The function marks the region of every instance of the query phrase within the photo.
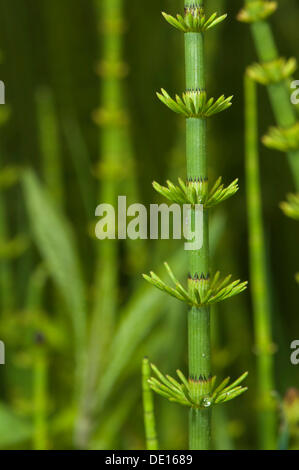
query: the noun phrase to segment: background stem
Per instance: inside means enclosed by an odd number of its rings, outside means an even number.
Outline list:
[[[290,100],[290,92],[288,80],[285,80],[279,83],[269,84],[267,87],[270,100],[274,115],[278,126],[285,128],[295,125],[297,121],[296,115],[296,111]],[[251,30],[259,60],[263,63],[273,61],[278,59],[279,55],[271,28],[268,22],[264,21],[260,21],[251,23]],[[289,164],[293,177],[296,189],[299,190],[299,150],[288,152],[287,156]],[[246,0],[246,4],[247,4],[254,0]]]
[[[34,363],[34,425],[33,446],[34,450],[46,450],[48,447],[47,424],[47,405],[48,373],[48,367],[45,353],[39,347],[36,353]]]
[[[158,443],[156,431],[156,426],[154,412],[154,406],[153,393],[150,388],[148,381],[151,375],[151,371],[148,359],[144,357],[142,365],[142,381],[143,401],[144,419],[146,442],[146,446],[147,450],[158,450]]]
[[[270,297],[267,280],[265,252],[265,239],[262,218],[262,212],[261,191],[259,169],[258,134],[257,97],[257,84],[245,74],[245,111],[246,135],[245,156],[246,174],[249,244],[250,281],[254,316],[254,327],[258,374],[258,394],[259,436],[261,449],[276,449],[276,426],[275,405],[271,394],[274,389],[274,370],[272,336],[271,316]]]

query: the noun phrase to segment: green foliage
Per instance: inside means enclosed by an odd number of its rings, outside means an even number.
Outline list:
[[[211,407],[211,406],[229,401],[239,396],[247,390],[247,387],[243,387],[238,385],[244,381],[249,372],[246,372],[231,384],[229,385],[230,377],[225,378],[216,388],[216,376],[209,378],[200,377],[187,379],[181,371],[177,369],[177,374],[182,383],[168,375],[164,376],[155,365],[152,364],[151,367],[157,378],[151,377],[149,380],[150,387],[157,393],[172,402],[178,403],[182,405],[197,409],[202,408],[202,409]]]
[[[196,277],[188,279],[188,290],[185,289],[175,277],[168,264],[164,263],[168,273],[175,287],[173,288],[164,283],[154,272],[150,272],[150,276],[143,274],[144,279],[159,289],[180,300],[191,306],[199,308],[225,300],[242,292],[246,289],[248,283],[237,280],[230,283],[231,275],[226,276],[224,279],[220,279],[220,272],[218,271],[211,280],[201,275],[196,275]]]
[[[68,308],[70,317],[73,327],[76,344],[77,362],[81,375],[83,366],[82,361],[84,355],[86,328],[86,298],[85,287],[81,272],[79,260],[72,231],[68,223],[53,203],[33,172],[28,170],[24,173],[23,182],[23,186],[27,208],[30,218],[32,230],[35,241],[44,260],[51,276],[61,293]]]
[[[278,127],[271,127],[266,135],[262,139],[263,144],[267,147],[273,149],[284,152],[288,152],[294,150],[299,150],[299,123],[297,123],[291,127],[286,129]]]
[[[27,250],[29,243],[29,241],[27,237],[23,235],[19,235],[12,239],[7,241],[5,240],[1,240],[0,238],[0,260],[6,259],[6,260],[20,257]]]
[[[262,64],[256,63],[249,67],[248,66],[247,72],[250,78],[263,85],[267,85],[271,83],[277,83],[291,77],[297,68],[297,62],[295,58],[291,58],[287,60],[283,58],[279,58],[269,62]]]
[[[154,292],[146,286],[142,286],[142,288],[137,289],[131,297],[128,303],[121,312],[120,319],[113,337],[106,351],[109,361],[108,367],[103,371],[96,396],[97,406],[97,410],[102,410],[115,385],[120,378],[122,373],[128,366],[134,355],[163,313],[165,309],[161,309],[162,295],[159,291]],[[182,255],[179,252],[172,260],[179,272],[183,269]],[[141,310],[144,315],[139,315]]]
[[[280,204],[280,207],[287,216],[296,220],[299,220],[299,194],[288,194],[287,197],[287,201]]]
[[[193,11],[186,10],[185,16],[178,14],[174,17],[164,12],[162,14],[166,21],[171,25],[177,29],[185,33],[191,32],[195,32],[202,33],[212,28],[223,21],[227,18],[227,13],[221,16],[217,16],[217,13],[213,13],[208,19],[199,7],[191,10]]]
[[[237,17],[239,21],[247,23],[251,23],[259,21],[264,20],[274,13],[278,6],[276,1],[272,1],[256,0],[257,1],[252,1],[247,4],[239,13]]]
[[[6,189],[9,188],[19,182],[21,174],[21,169],[18,167],[13,165],[9,165],[1,169],[0,174],[0,190]]]
[[[195,181],[190,180],[185,184],[181,178],[178,179],[179,186],[175,186],[171,181],[167,181],[167,187],[161,185],[156,182],[153,183],[153,186],[156,191],[169,200],[178,204],[192,204],[190,205],[202,204],[206,209],[213,207],[234,195],[238,190],[238,179],[234,180],[227,188],[222,183],[222,177],[219,177],[210,191],[208,185],[208,180],[199,179]]]
[[[285,447],[286,450],[295,450],[298,448],[299,438],[298,422],[299,416],[299,390],[295,388],[289,388],[286,393],[281,404],[282,413],[285,427],[285,434],[288,435],[284,437],[289,441]]]
[[[196,90],[189,90],[183,93],[182,98],[177,94],[174,101],[164,89],[160,89],[162,93],[157,93],[158,98],[171,110],[188,118],[208,118],[227,109],[232,105],[231,101],[233,96],[227,98],[223,95],[215,101],[215,98],[208,98],[206,91]]]
[[[0,403],[0,448],[5,449],[19,444],[25,441],[30,439],[32,434],[33,428],[31,423],[23,417],[17,415],[8,407],[2,403]]]
[[[33,232],[18,183],[24,166],[34,168],[48,200],[53,199],[51,181],[62,196],[63,220],[68,219],[65,235],[67,239],[70,223],[75,255],[84,270],[84,298],[88,305],[88,327],[95,335],[95,349],[85,348],[87,369],[97,355],[106,363],[99,368],[97,388],[85,393],[87,408],[84,424],[90,420],[95,429],[86,446],[91,449],[136,449],[144,446],[141,403],[140,363],[145,353],[151,355],[157,364],[162,360],[164,370],[186,369],[186,354],[181,354],[186,341],[184,305],[139,279],[140,269],[145,270],[144,257],[129,252],[134,264],[128,264],[128,241],[112,242],[118,248],[117,263],[96,253],[100,243],[89,237],[87,226],[92,224],[94,209],[99,202],[108,202],[112,186],[105,183],[112,180],[117,192],[145,204],[151,196],[149,181],[156,180],[168,189],[165,179],[170,179],[178,188],[177,175],[185,181],[183,123],[175,117],[157,113],[157,108],[148,91],[167,81],[167,90],[182,89],[182,63],[179,59],[182,35],[164,36],[169,27],[156,19],[157,2],[147,2],[145,15],[143,2],[133,0],[125,4],[126,18],[119,18],[118,7],[124,4],[124,0],[74,0],[35,2],[11,2],[0,0],[2,11],[1,45],[4,61],[1,65],[3,80],[7,81],[10,106],[0,106],[0,190],[1,289],[0,336],[7,348],[7,366],[1,367],[0,448],[31,448],[35,425],[32,419],[34,389],[31,385],[36,359],[29,357],[32,339],[37,329],[44,333],[49,364],[47,391],[49,402],[47,421],[50,449],[71,449],[77,413],[72,398],[78,387],[73,381],[74,338],[71,326],[73,289],[72,274],[62,258],[56,269],[67,273],[69,284],[65,283],[64,296],[47,263]],[[213,368],[216,375],[251,369],[252,392],[230,406],[213,408],[213,448],[224,449],[228,442],[232,448],[254,448],[257,431],[253,410],[256,404],[256,386],[258,376],[254,368],[250,329],[252,315],[247,296],[236,298],[234,302],[214,305],[220,315],[213,314]],[[232,17],[224,30],[217,27],[206,38],[210,76],[207,92],[215,96],[231,91],[236,97],[236,110],[208,127],[207,145],[209,174],[190,174],[193,178],[209,176],[209,191],[220,174],[227,183],[243,173],[242,144],[242,62],[233,49],[247,50],[249,38],[247,29],[236,28]],[[277,383],[297,386],[294,366],[284,367],[283,357],[287,357],[288,331],[298,329],[298,319],[293,314],[299,290],[287,291],[290,273],[297,272],[296,239],[283,230],[279,237],[271,237],[272,254],[282,262],[271,264],[270,272],[279,326],[275,340],[284,354],[277,355]],[[210,260],[214,264],[230,265],[233,272],[246,274],[247,245],[245,231],[243,176],[240,199],[218,207],[210,219]],[[166,400],[157,400],[160,437],[163,448],[187,448],[187,430],[186,407],[173,406]],[[297,38],[298,8],[293,0],[285,8],[281,1],[280,15],[274,24],[278,45],[287,58]],[[117,303],[113,334],[106,334],[102,317],[107,311],[94,276],[96,264],[105,277],[110,275],[109,263],[116,272],[117,295],[110,293]],[[281,213],[273,208],[277,195],[277,163],[267,165],[267,173],[263,175],[264,209],[271,228],[281,224]],[[151,259],[157,274],[164,280],[158,266],[178,243],[145,241],[142,253]],[[41,86],[49,87],[55,115],[39,114],[35,98]],[[169,262],[178,279],[185,280],[187,254],[181,249]],[[210,12],[223,12],[229,1],[211,0],[206,4]],[[126,146],[127,124],[132,132],[132,147],[137,154],[132,165]],[[18,250],[18,258],[14,254],[21,233],[26,241],[32,233],[32,240],[26,251]],[[90,112],[98,106],[106,110],[96,115],[101,126],[101,134],[90,118]],[[119,98],[130,113],[107,113],[107,105],[119,107]],[[99,306],[99,328],[95,331],[90,323],[95,304]],[[36,274],[42,263],[47,277],[41,290]],[[122,125],[122,135],[116,139],[110,131],[113,125]],[[112,18],[97,12],[95,4],[109,8]],[[60,165],[61,179],[52,179],[55,162]],[[103,53],[105,43],[114,60],[113,64]],[[279,117],[285,120],[284,105],[277,105]],[[96,415],[90,416],[90,406],[97,400]],[[290,92],[287,81],[285,95],[290,108]],[[114,143],[120,146],[121,160],[117,159]],[[51,116],[55,119],[56,133],[48,120]],[[55,215],[60,216],[61,208],[53,204]],[[223,65],[234,74],[233,86],[231,73],[223,73]],[[54,237],[55,231],[49,226],[47,236]],[[133,184],[142,190],[131,195]],[[99,343],[104,341],[103,354],[99,355]],[[182,6],[181,0],[175,0],[172,7]],[[259,48],[267,52],[266,39]],[[135,18],[139,18],[137,27],[130,27]],[[9,169],[11,165],[17,170],[17,178]],[[269,111],[266,106],[263,117],[267,120]],[[200,418],[210,409],[200,409]],[[61,253],[54,252],[54,259],[61,258]],[[22,77],[22,87],[18,86],[18,77]],[[49,151],[46,165],[44,149]],[[104,159],[103,145],[108,146]],[[282,129],[289,124],[277,123]],[[281,180],[289,176],[281,172]],[[219,247],[214,253],[215,239]],[[124,44],[126,58],[121,51]],[[191,40],[195,33],[186,35]],[[192,119],[195,127],[200,122]],[[93,74],[95,67],[100,76]]]

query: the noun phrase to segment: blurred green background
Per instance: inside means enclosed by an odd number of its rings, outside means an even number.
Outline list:
[[[182,10],[182,0],[124,1],[123,60],[126,64],[121,85],[126,127],[115,149],[122,157],[114,164],[107,164],[103,140],[107,138],[100,113],[94,112],[102,106],[105,77],[96,73],[103,53],[104,33],[97,28],[102,20],[98,0],[0,0],[0,78],[6,84],[6,104],[0,108],[0,337],[6,348],[6,365],[0,367],[0,448],[38,448],[61,449],[80,447],[107,449],[144,449],[140,366],[145,353],[164,372],[174,374],[176,368],[187,369],[187,325],[185,308],[146,285],[140,275],[153,268],[159,271],[162,262],[168,259],[182,280],[186,271],[181,243],[177,241],[113,242],[103,243],[94,239],[95,207],[102,202],[108,202],[116,194],[127,194],[131,201],[147,204],[162,200],[153,192],[151,184],[154,179],[162,183],[168,178],[185,177],[184,122],[160,104],[154,93],[162,87],[173,93],[184,89],[183,37],[166,24],[160,14],[162,10],[173,14]],[[207,42],[208,90],[211,95],[234,94],[234,107],[211,121],[208,129],[210,180],[222,175],[227,184],[239,176],[240,190],[236,196],[216,209],[212,222],[212,265],[223,272],[231,272],[237,278],[248,279],[248,248],[244,173],[243,72],[256,58],[248,26],[235,21],[236,15],[244,2],[240,0],[208,0],[208,11],[229,12],[229,19],[209,34]],[[299,387],[298,369],[290,363],[290,344],[299,334],[299,290],[293,278],[299,267],[299,225],[285,217],[277,206],[294,187],[285,156],[261,147],[261,171],[269,282],[272,300],[277,394],[281,400],[289,387]],[[248,392],[239,399],[216,410],[213,443],[215,448],[252,449],[257,447],[256,419],[258,412],[250,287],[246,293],[218,306],[213,313],[213,369],[219,377],[239,375],[249,369]],[[158,433],[162,448],[184,449],[187,445],[187,415],[185,409],[155,397]],[[298,30],[299,12],[296,0],[287,0],[271,20],[281,55],[298,57]],[[259,89],[260,132],[261,136],[274,121],[265,89]],[[106,322],[104,314],[113,309],[116,317]]]

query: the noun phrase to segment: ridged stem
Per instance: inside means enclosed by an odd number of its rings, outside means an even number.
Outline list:
[[[143,399],[144,421],[146,441],[146,446],[147,450],[158,450],[158,443],[156,431],[156,427],[154,411],[154,406],[153,393],[149,386],[148,381],[151,375],[151,371],[149,362],[147,358],[144,358],[142,365],[142,385]]]
[[[204,3],[204,0],[185,0],[185,8],[189,8],[192,7],[196,8],[199,7],[203,7]]]
[[[189,377],[193,380],[197,381],[210,377],[210,315],[209,308],[191,308],[188,315],[189,366]],[[186,143],[187,177],[192,179],[207,178],[206,126],[206,120],[199,118],[188,118],[186,124]],[[204,44],[204,35],[200,33],[185,33],[186,90],[205,90]],[[191,409],[189,419],[189,448],[195,450],[209,449],[211,437],[211,410],[197,410]],[[208,213],[205,211],[203,222],[203,246],[199,251],[189,251],[189,271],[191,278],[203,274],[207,279],[209,272],[209,230]],[[196,7],[203,7],[204,1],[185,1],[185,8]]]
[[[189,446],[190,450],[205,450],[209,449],[210,445],[211,437],[211,413],[206,410],[195,409],[191,409],[189,415],[189,427],[190,431],[189,440]]]
[[[274,370],[271,316],[270,297],[267,285],[265,250],[265,240],[262,217],[261,187],[259,169],[257,98],[257,85],[245,74],[245,124],[246,128],[245,155],[247,198],[249,241],[249,250],[250,280],[254,317],[255,348],[256,346],[258,377],[258,394],[259,436],[261,449],[276,449],[276,425],[275,406],[271,394],[274,389]]]
[[[287,80],[277,83],[268,85],[268,93],[275,118],[278,126],[285,128],[291,127],[297,122],[296,111],[290,100],[290,95],[289,84]],[[260,21],[251,23],[251,30],[259,59],[262,63],[277,60],[279,55],[271,28],[267,21]],[[288,152],[287,156],[289,164],[293,177],[296,190],[299,190],[299,150]],[[246,5],[253,1],[251,0],[246,0]]]

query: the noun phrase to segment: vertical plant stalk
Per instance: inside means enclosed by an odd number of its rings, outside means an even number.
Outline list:
[[[42,159],[43,167],[43,173],[46,185],[54,201],[61,206],[63,201],[63,191],[62,164],[60,143],[58,125],[53,96],[49,90],[45,88],[38,91],[36,98],[38,122],[39,126],[39,136]]]
[[[96,0],[97,17],[100,21],[99,26],[101,28],[102,52],[103,59],[101,63],[102,71],[102,77],[100,94],[101,98],[100,121],[101,128],[100,139],[100,147],[102,158],[101,166],[103,173],[100,190],[100,200],[115,205],[117,198],[117,179],[112,170],[119,166],[121,151],[121,131],[123,123],[119,120],[122,106],[120,78],[116,70],[121,60],[122,50],[122,0]],[[104,361],[105,342],[109,341],[114,327],[117,302],[118,251],[116,242],[103,240],[98,245],[96,272],[94,313],[93,311],[91,334],[91,356],[94,362],[91,366],[91,374],[90,378],[92,387],[96,384],[100,366]]]
[[[34,360],[34,368],[33,372],[34,382],[33,386],[34,392],[33,400],[34,402],[34,425],[33,444],[34,450],[46,450],[48,447],[47,411],[48,405],[47,393],[48,383],[48,368],[47,359],[44,351],[43,350],[43,345],[40,346],[36,352]]]
[[[95,112],[95,121],[100,127],[100,146],[101,160],[98,169],[101,180],[99,195],[99,200],[116,207],[119,185],[118,178],[121,173],[122,141],[122,135],[123,129],[126,124],[126,116],[123,110],[122,95],[122,79],[124,75],[124,65],[122,61],[124,24],[123,15],[123,0],[95,0],[95,8],[100,34],[100,44],[102,52],[102,59],[98,67],[98,71],[101,77],[100,92],[100,98],[101,108]],[[107,359],[105,354],[114,330],[118,296],[118,246],[117,241],[103,240],[97,244],[94,290],[94,303],[91,321],[89,352],[89,362],[86,377],[85,389],[80,419],[77,424],[76,439],[77,446],[86,447],[92,432],[94,409],[99,399],[95,396],[101,370],[105,367]]]
[[[116,175],[113,175],[113,168],[118,168],[121,152],[121,112],[122,104],[119,77],[116,71],[121,60],[122,50],[122,0],[96,0],[95,5],[101,33],[102,52],[101,73],[102,77],[100,93],[101,107],[98,113],[99,123],[101,127],[100,138],[100,149],[102,158],[101,165],[103,175],[100,188],[100,200],[114,205],[117,198],[117,192]],[[95,288],[95,306],[93,316],[91,335],[91,347],[93,352],[97,351],[96,357],[93,353],[95,374],[93,380],[97,379],[99,363],[103,361],[103,354],[104,344],[111,336],[115,319],[117,295],[116,291],[118,264],[117,244],[108,240],[98,244],[97,265]]]
[[[48,359],[49,355],[48,353],[44,335],[42,331],[36,331],[35,336],[35,343],[33,349],[33,368],[32,372],[33,380],[32,396],[33,404],[33,450],[47,450],[49,442],[48,439],[48,372],[49,368]],[[33,273],[29,281],[26,303],[26,310],[35,317],[39,315],[44,298],[44,291],[48,275],[46,268],[40,264]]]
[[[12,266],[9,260],[1,259],[0,268],[0,287],[1,299],[0,303],[2,316],[6,315],[13,310],[15,301],[13,293],[13,279]],[[5,243],[9,237],[9,230],[5,195],[4,191],[0,190],[0,238],[2,243]],[[6,123],[9,117],[9,108],[5,105],[1,105],[0,112],[0,117],[2,125]],[[1,167],[0,172],[4,170],[3,151],[2,146],[0,146],[0,161]]]
[[[259,154],[258,147],[259,143],[258,136],[257,85],[246,73],[244,81],[245,93],[245,159],[249,240],[249,259],[252,297],[254,316],[254,323],[255,345],[257,357],[258,381],[258,393],[259,437],[261,449],[275,449],[277,445],[276,432],[276,416],[275,403],[271,395],[274,389],[274,369],[270,297],[267,282],[265,251],[265,240],[262,215],[261,189],[259,169]]]
[[[10,261],[5,259],[0,259],[0,281],[1,303],[1,314],[3,319],[13,310],[14,306],[14,298],[13,279],[12,266]],[[1,190],[0,195],[0,238],[2,243],[7,242],[9,235],[7,215],[5,204],[5,196]]]
[[[267,87],[270,100],[277,124],[280,128],[289,128],[295,125],[297,121],[296,111],[290,100],[290,94],[289,81],[286,79],[275,83],[269,83]],[[259,60],[263,63],[269,63],[278,59],[279,59],[279,55],[270,24],[264,19],[251,22],[250,26],[257,53]],[[288,161],[293,177],[296,189],[299,190],[299,150],[289,150],[287,154]],[[257,3],[256,0],[246,0],[244,5],[249,6],[255,2]],[[261,2],[265,3],[269,2]]]
[[[144,421],[146,441],[146,446],[147,450],[158,450],[158,443],[156,431],[156,427],[154,411],[154,405],[153,394],[149,385],[148,381],[150,377],[151,373],[150,365],[148,358],[144,358],[142,365],[142,385],[143,399]]]
[[[189,376],[191,380],[197,381],[209,379],[211,374],[210,353],[210,307],[197,308],[192,306],[188,315],[188,332]],[[186,118],[186,144],[187,176],[188,180],[207,179],[206,122],[206,118]],[[187,32],[185,37],[186,90],[205,91],[204,35],[202,32]],[[209,449],[211,437],[211,409],[196,410],[191,407],[189,421],[189,449]],[[192,279],[202,275],[208,280],[209,274],[209,226],[208,211],[204,209],[203,236],[203,247],[197,251],[191,251],[189,255],[189,272]],[[204,8],[204,0],[185,0],[185,9]]]
[[[225,20],[227,15],[218,16],[216,12],[209,17],[205,15],[203,0],[185,0],[185,15],[173,16],[163,13],[165,20],[185,34],[186,90],[181,97],[177,94],[174,100],[163,88],[157,96],[169,109],[186,117],[186,138],[187,180],[186,184],[179,177],[179,187],[167,180],[167,187],[154,182],[154,189],[169,200],[183,205],[188,204],[191,209],[191,219],[192,233],[196,228],[202,231],[202,244],[200,249],[189,251],[189,267],[188,290],[184,288],[176,278],[169,265],[165,262],[165,267],[174,287],[169,286],[153,272],[142,277],[154,286],[188,305],[188,337],[189,379],[178,369],[177,374],[182,383],[167,375],[163,376],[156,366],[152,365],[152,369],[157,378],[152,377],[148,380],[152,390],[173,402],[190,407],[189,422],[189,448],[193,450],[205,450],[211,448],[211,406],[236,398],[248,389],[239,385],[247,377],[247,371],[228,387],[229,378],[225,379],[219,386],[215,388],[216,377],[211,377],[211,354],[210,309],[211,304],[227,299],[244,291],[248,282],[232,281],[230,274],[221,280],[219,271],[210,280],[209,267],[209,226],[208,209],[216,205],[235,194],[238,190],[237,179],[224,189],[221,176],[211,189],[208,184],[206,140],[207,118],[228,109],[231,105],[232,97],[208,98],[205,87],[204,40],[203,33]],[[202,223],[199,229],[196,225],[198,204],[202,210]]]

